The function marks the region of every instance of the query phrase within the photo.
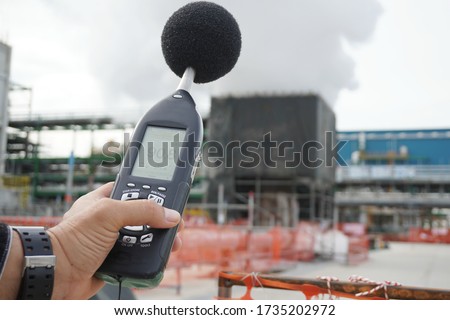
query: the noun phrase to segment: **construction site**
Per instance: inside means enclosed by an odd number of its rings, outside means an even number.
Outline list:
[[[421,251],[428,251],[426,245],[436,244],[444,252],[450,243],[450,129],[336,132],[335,113],[320,96],[313,94],[273,95],[212,97],[210,115],[203,120],[206,134],[202,151],[204,160],[197,171],[183,217],[187,226],[182,233],[183,249],[171,256],[161,289],[133,291],[129,294],[141,299],[158,298],[212,299],[217,296],[217,279],[221,277],[222,286],[241,285],[249,287],[245,276],[266,273],[314,278],[313,274],[335,272],[344,277],[358,270],[370,276],[372,263],[380,261],[393,249],[398,257],[417,243]],[[98,141],[97,134],[102,131],[113,131],[124,137],[135,127],[135,121],[124,122],[110,116],[74,115],[69,116],[37,114],[32,112],[32,89],[13,82],[10,78],[11,47],[0,42],[0,221],[13,225],[41,225],[50,227],[57,224],[76,199],[107,182],[115,180],[127,146],[121,141]],[[48,137],[57,142],[62,131],[71,136],[72,151],[64,157],[46,156]],[[404,279],[410,285],[450,288],[450,283],[413,281],[419,272]],[[319,288],[309,295],[331,294],[329,277],[310,284]],[[81,156],[74,152],[77,144],[90,146],[90,154]],[[16,106],[9,97],[13,94],[25,96],[26,105]],[[221,290],[222,298],[231,297],[231,291]]]

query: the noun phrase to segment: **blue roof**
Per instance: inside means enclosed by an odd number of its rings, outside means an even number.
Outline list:
[[[362,132],[367,133],[381,133],[379,134],[388,133],[403,133],[401,132],[408,133],[417,133],[424,132],[422,133],[441,132],[450,132],[450,128],[442,128],[438,129],[411,129],[391,130],[367,130],[347,131],[338,131],[338,133],[358,133]]]
[[[386,164],[390,163],[412,165],[450,165],[450,128],[448,129],[401,130],[359,131],[342,131],[338,132],[338,140],[346,142],[344,146],[339,152],[340,156],[344,159],[347,164],[352,164],[352,154],[359,152],[359,159],[367,164]]]

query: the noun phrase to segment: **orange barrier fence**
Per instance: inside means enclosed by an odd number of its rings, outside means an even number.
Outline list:
[[[377,283],[361,277],[352,277],[347,281],[340,281],[336,279],[328,277],[322,277],[319,279],[307,279],[287,277],[283,277],[272,275],[224,272],[220,272],[218,280],[218,299],[235,299],[246,300],[253,299],[252,294],[252,289],[257,287],[295,291],[299,292],[299,299],[303,295],[307,300],[317,297],[328,298],[339,297],[351,299],[365,299],[378,300],[389,299],[412,300],[450,300],[450,291],[424,288],[408,287],[395,283],[387,282],[381,283]],[[232,286],[242,286],[246,287],[246,292],[241,297],[232,297]]]
[[[381,236],[382,240],[386,242],[392,242],[390,241],[396,242],[394,241],[403,242],[408,242],[409,240],[409,232],[407,232],[403,231],[403,232],[396,233],[392,232],[386,233],[378,233],[377,236]]]
[[[421,228],[410,228],[408,237],[408,241],[413,242],[437,243],[450,243],[450,229],[444,228],[423,229]]]
[[[351,265],[355,265],[365,261],[369,258],[369,237],[366,235],[359,236],[349,236],[349,245],[348,250],[347,263]]]
[[[367,260],[369,256],[370,240],[367,234],[365,225],[361,223],[338,223],[338,229],[342,231],[348,238],[349,242],[348,247],[347,259],[347,263],[351,265],[355,265]]]
[[[320,231],[317,224],[302,222],[295,228],[283,228],[277,227],[268,229],[256,228],[251,229],[231,226],[221,226],[210,224],[199,226],[189,225],[182,231],[183,249],[171,255],[168,267],[179,268],[195,264],[212,265],[217,268],[217,272],[222,269],[248,271],[267,271],[277,268],[283,268],[287,262],[312,260],[314,256],[314,234]],[[10,225],[33,226],[37,225],[51,227],[59,223],[63,217],[36,217],[0,216],[0,220]]]
[[[314,235],[318,228],[315,224],[301,223],[295,228],[251,229],[212,225],[187,227],[182,233],[183,249],[171,255],[168,267],[182,267],[194,264],[215,265],[218,269],[256,271],[265,271],[283,267],[286,263],[300,260],[305,261],[314,259]]]
[[[37,216],[0,216],[0,221],[13,226],[39,226],[50,227],[54,226],[59,223],[62,219],[62,217]]]
[[[366,235],[367,233],[366,229],[366,225],[362,223],[350,223],[346,222],[348,223],[339,223],[338,225],[338,229],[348,236],[359,236]]]
[[[408,229],[410,230],[394,233],[382,233],[382,239],[385,241],[413,242],[418,243],[443,243],[450,244],[450,229],[446,228],[439,228],[425,229],[417,227],[412,227]]]
[[[189,225],[183,230],[181,236],[183,243],[182,250],[172,253],[161,286],[166,287],[176,288],[177,293],[180,293],[182,283],[197,278],[207,277],[216,278],[220,270],[255,272],[266,272],[285,269],[291,266],[297,261],[308,261],[314,259],[314,243],[315,235],[319,230],[319,226],[311,223],[301,223],[295,228],[260,228],[248,229],[244,227],[208,225],[197,226]]]

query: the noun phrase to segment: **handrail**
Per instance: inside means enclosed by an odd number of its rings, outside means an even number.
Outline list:
[[[369,180],[372,181],[382,180],[399,181],[450,181],[450,165],[351,165],[346,167],[342,166],[336,168],[336,182],[359,181]]]
[[[436,289],[384,284],[382,289],[378,283],[339,281],[328,279],[313,279],[286,277],[264,274],[255,274],[224,272],[220,272],[218,282],[218,299],[231,299],[232,286],[247,286],[247,292],[241,299],[251,299],[250,290],[254,287],[260,287],[287,290],[302,291],[308,299],[321,294],[330,294],[334,296],[355,299],[386,299],[415,300],[450,300],[450,291]],[[379,289],[373,290],[379,287]]]

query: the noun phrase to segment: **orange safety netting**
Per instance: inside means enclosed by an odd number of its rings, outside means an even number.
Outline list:
[[[450,229],[446,228],[435,228],[429,229],[417,228],[413,227],[409,229],[408,241],[413,242],[437,243],[445,243],[450,244]]]
[[[278,227],[267,229],[251,229],[228,226],[207,225],[201,226],[191,226],[182,231],[183,250],[172,254],[168,267],[188,266],[194,264],[213,265],[217,266],[217,271],[222,269],[235,270],[250,270],[265,271],[284,266],[295,261],[306,261],[314,259],[314,234],[319,231],[317,225],[306,223],[300,223],[297,228],[282,228]]]
[[[360,236],[350,236],[349,239],[348,256],[347,263],[350,265],[355,265],[367,260],[369,257],[369,237],[366,235],[362,235]]]
[[[370,245],[369,236],[367,235],[366,226],[361,223],[338,223],[338,229],[345,234],[348,238],[349,244],[348,242],[347,260],[346,262],[350,265],[355,265],[367,260],[369,256],[369,249]]]
[[[62,217],[36,216],[0,216],[0,222],[3,222],[9,225],[16,226],[37,226],[52,227],[58,224],[62,219]]]
[[[281,267],[287,263],[295,261],[306,261],[314,259],[314,235],[319,232],[318,224],[306,223],[301,222],[296,228],[247,228],[232,226],[220,226],[213,224],[207,224],[199,226],[188,226],[182,232],[183,250],[172,254],[169,263],[169,267],[189,266],[194,264],[211,265],[217,266],[217,271],[226,268],[230,270],[247,270],[266,271],[277,267]],[[0,216],[0,220],[10,225],[51,227],[59,223],[63,217],[31,216]]]

